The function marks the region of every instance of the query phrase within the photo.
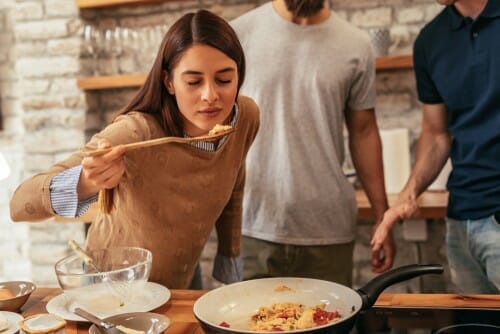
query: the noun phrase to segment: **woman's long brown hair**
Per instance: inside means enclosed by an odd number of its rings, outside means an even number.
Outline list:
[[[152,114],[163,128],[167,136],[183,136],[183,120],[174,95],[169,94],[164,84],[164,70],[168,75],[169,79],[173,77],[173,71],[183,54],[194,44],[201,44],[210,46],[219,50],[236,62],[238,74],[238,93],[244,80],[245,74],[245,60],[243,50],[236,34],[229,24],[222,18],[206,10],[200,10],[195,13],[187,13],[172,25],[162,40],[159,50],[152,67],[144,83],[128,104],[120,111],[119,115],[134,111]],[[99,205],[103,213],[110,213],[113,208],[113,189],[106,189],[99,192]]]

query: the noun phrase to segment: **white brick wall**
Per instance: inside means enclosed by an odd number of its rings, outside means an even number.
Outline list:
[[[24,21],[42,19],[44,15],[43,10],[43,3],[38,1],[34,1],[30,2],[16,2],[14,9],[14,16],[13,16],[16,21]]]
[[[23,179],[48,167],[61,157],[60,153],[67,154],[77,148],[84,142],[85,116],[84,94],[76,88],[76,79],[80,70],[79,54],[80,42],[77,32],[80,26],[77,9],[74,1],[37,0],[29,1],[3,1],[0,7],[0,38],[2,45],[0,56],[0,90],[5,129],[0,132],[0,152],[7,156],[13,172],[8,179],[0,182],[1,195],[0,210],[0,242],[1,246],[0,271],[0,280],[15,279],[31,279],[38,284],[54,284],[53,263],[66,254],[68,237],[83,240],[83,224],[27,223],[11,223],[9,215],[8,202],[14,190]]]

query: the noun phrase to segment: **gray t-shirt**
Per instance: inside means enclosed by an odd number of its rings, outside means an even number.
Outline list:
[[[252,97],[261,109],[261,127],[247,158],[247,175],[243,207],[243,235],[274,242],[301,245],[318,245],[350,242],[354,239],[357,209],[354,188],[347,182],[342,169],[344,158],[344,114],[348,110],[359,110],[375,108],[375,73],[373,52],[367,34],[344,20],[334,13],[324,22],[316,25],[300,26],[287,21],[277,14],[269,2],[239,17],[231,22],[239,37],[244,48],[247,64],[245,82],[240,93]]]

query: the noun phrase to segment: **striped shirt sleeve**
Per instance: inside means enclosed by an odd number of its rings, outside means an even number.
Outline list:
[[[90,205],[97,200],[97,194],[81,201],[78,201],[77,186],[82,169],[82,165],[76,166],[60,173],[53,178],[50,185],[50,196],[52,207],[57,214],[64,217],[79,217],[85,213],[89,209]]]
[[[241,256],[235,258],[231,258],[227,257],[217,254],[214,259],[212,277],[222,283],[229,284],[242,281],[243,277],[243,260]]]

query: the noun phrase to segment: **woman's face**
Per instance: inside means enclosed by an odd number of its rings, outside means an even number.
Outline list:
[[[181,114],[184,120],[184,132],[192,137],[205,134],[217,124],[223,124],[230,117],[235,101],[238,84],[238,75],[236,62],[217,49],[203,44],[195,44],[186,50],[173,70],[171,79],[166,75],[164,80],[166,87],[170,94],[174,94]]]

